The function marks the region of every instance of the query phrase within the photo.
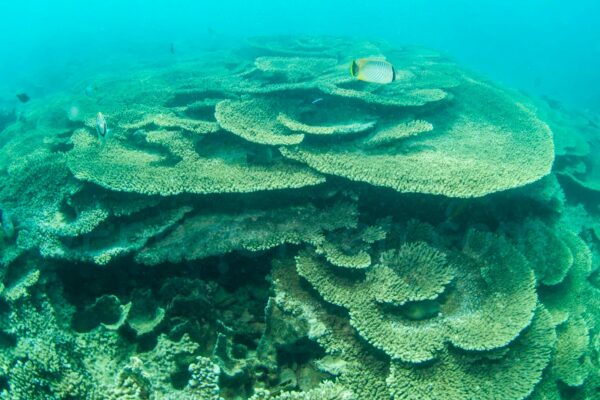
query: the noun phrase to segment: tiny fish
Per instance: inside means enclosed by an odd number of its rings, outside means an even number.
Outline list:
[[[30,96],[25,93],[19,93],[21,94],[17,94],[16,96],[20,102],[25,103],[26,103],[30,100]]]
[[[359,80],[371,83],[388,84],[394,81],[396,76],[395,70],[392,64],[383,59],[375,58],[361,58],[353,61],[350,67],[350,71],[351,75]]]
[[[107,124],[105,119],[102,113],[98,112],[96,120],[96,130],[98,135],[101,139],[105,138],[108,132]]]
[[[316,104],[324,100],[322,99],[324,98],[318,98],[314,100],[310,103],[312,104]]]
[[[175,54],[175,48],[174,43],[170,43],[170,52],[171,54]]]

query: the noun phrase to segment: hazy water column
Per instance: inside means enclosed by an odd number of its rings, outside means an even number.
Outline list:
[[[46,90],[61,81],[61,76],[84,63],[108,64],[122,61],[128,57],[150,57],[163,51],[170,42],[176,42],[182,50],[200,48],[215,37],[219,40],[256,34],[285,33],[324,33],[388,39],[400,43],[416,43],[447,51],[472,68],[517,87],[540,93],[546,93],[581,106],[600,109],[600,26],[596,22],[600,9],[600,2],[589,0],[566,2],[559,0],[492,1],[488,0],[412,0],[400,1],[314,0],[226,1],[212,2],[185,0],[126,1],[106,0],[7,1],[0,3],[0,100],[17,90]]]

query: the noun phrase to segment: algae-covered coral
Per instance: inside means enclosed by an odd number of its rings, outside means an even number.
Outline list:
[[[591,116],[555,107],[501,87],[464,70],[444,56],[424,49],[329,37],[283,36],[251,38],[240,48],[215,51],[163,65],[141,66],[120,76],[98,76],[93,96],[78,88],[34,101],[0,126],[0,305],[0,399],[250,399],[254,400],[381,399],[595,399],[600,389],[600,260],[600,199],[596,182],[597,125]],[[397,79],[387,86],[355,81],[346,70],[352,59],[362,55],[385,56],[395,66]],[[96,136],[94,117],[103,112],[111,132],[103,139]],[[77,103],[78,113],[67,112]]]

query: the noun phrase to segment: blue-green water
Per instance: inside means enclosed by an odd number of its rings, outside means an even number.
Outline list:
[[[10,90],[41,90],[61,80],[61,71],[85,63],[123,62],[130,58],[161,56],[173,41],[183,51],[217,45],[230,39],[261,34],[298,33],[345,35],[389,40],[395,43],[422,45],[447,52],[465,65],[514,87],[535,93],[549,95],[583,108],[600,109],[599,85],[600,51],[597,17],[600,13],[600,5],[592,0],[582,0],[567,4],[559,0],[503,1],[376,1],[369,4],[354,0],[344,1],[226,1],[215,3],[200,3],[186,0],[166,1],[71,1],[47,2],[30,0],[16,3],[5,1],[0,6],[0,69],[2,86],[7,85]]]
[[[441,400],[600,399],[600,90],[599,5],[592,1],[456,2],[282,2],[100,1],[64,2],[27,1],[0,6],[0,399],[18,400]]]

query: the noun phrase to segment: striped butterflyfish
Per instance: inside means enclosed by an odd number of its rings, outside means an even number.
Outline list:
[[[395,80],[396,74],[395,70],[392,64],[381,58],[361,58],[353,61],[350,68],[351,75],[359,80],[372,83],[385,84],[391,83]]]

